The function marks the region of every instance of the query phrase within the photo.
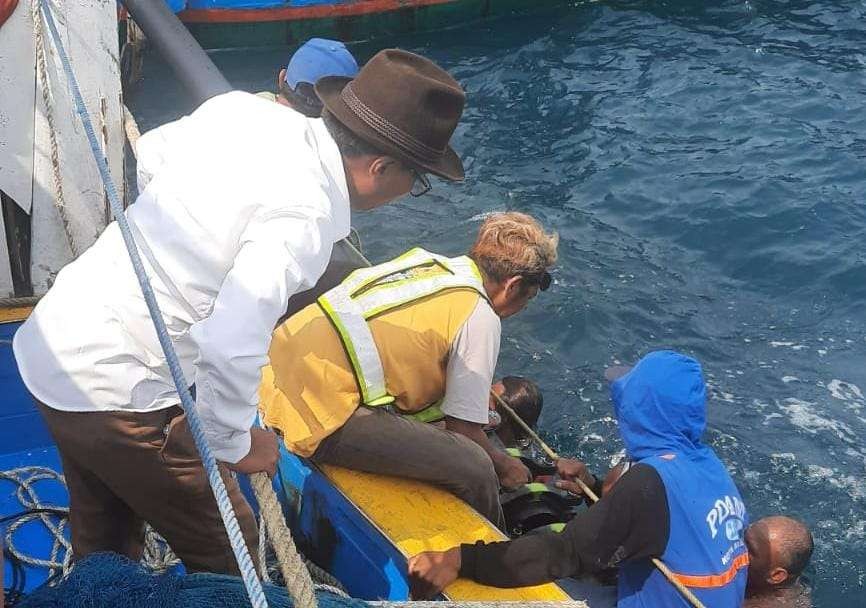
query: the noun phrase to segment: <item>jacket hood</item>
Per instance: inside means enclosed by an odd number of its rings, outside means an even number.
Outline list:
[[[693,358],[671,351],[656,351],[645,356],[626,374],[611,384],[611,396],[621,436],[624,442],[628,456],[637,461],[653,456],[674,452],[686,454],[700,452],[707,449],[700,441],[706,425],[706,393],[704,380],[700,364]]]

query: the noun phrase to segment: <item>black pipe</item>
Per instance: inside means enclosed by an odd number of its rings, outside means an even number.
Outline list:
[[[164,0],[122,0],[133,19],[173,71],[192,97],[196,106],[215,96],[234,89],[186,28],[169,8]]]

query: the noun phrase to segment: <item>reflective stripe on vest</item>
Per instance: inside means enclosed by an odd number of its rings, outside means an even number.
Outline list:
[[[371,407],[392,404],[395,398],[387,393],[382,363],[368,323],[371,317],[449,289],[471,289],[487,300],[480,273],[472,260],[467,257],[447,258],[416,248],[387,263],[354,271],[340,284],[318,298],[318,303],[334,325],[344,346],[359,386],[363,403]],[[412,270],[436,265],[440,266],[446,273],[385,280]]]
[[[438,422],[444,419],[446,415],[441,411],[441,400],[430,405],[419,411],[412,413],[403,412],[396,408],[393,408],[396,413],[413,419],[423,423],[431,423]]]
[[[748,553],[744,553],[737,556],[732,562],[728,570],[720,574],[712,575],[689,575],[673,573],[675,578],[680,582],[686,586],[696,588],[713,588],[722,587],[730,583],[736,576],[740,569],[748,567],[749,563],[749,557]]]

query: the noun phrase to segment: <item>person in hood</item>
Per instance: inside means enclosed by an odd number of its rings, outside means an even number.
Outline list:
[[[633,369],[613,369],[611,393],[620,434],[633,465],[599,502],[573,519],[562,532],[531,535],[505,542],[465,544],[443,552],[424,552],[410,559],[408,569],[413,596],[418,599],[434,596],[459,576],[497,587],[526,586],[619,567],[618,602],[619,608],[690,605],[652,563],[651,558],[660,558],[676,577],[708,607],[741,607],[747,580],[748,553],[743,536],[749,520],[742,500],[732,479],[714,452],[700,441],[706,426],[706,389],[699,362],[674,351],[657,351],[642,358]],[[602,484],[577,460],[561,459],[557,463],[562,487],[579,494],[578,478],[599,493]]]

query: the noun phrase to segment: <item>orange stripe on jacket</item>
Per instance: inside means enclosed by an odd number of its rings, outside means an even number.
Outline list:
[[[731,582],[736,576],[739,570],[749,565],[749,558],[748,553],[743,553],[734,559],[727,571],[716,575],[687,575],[674,573],[674,578],[685,586],[697,588],[715,588],[724,586]]]

